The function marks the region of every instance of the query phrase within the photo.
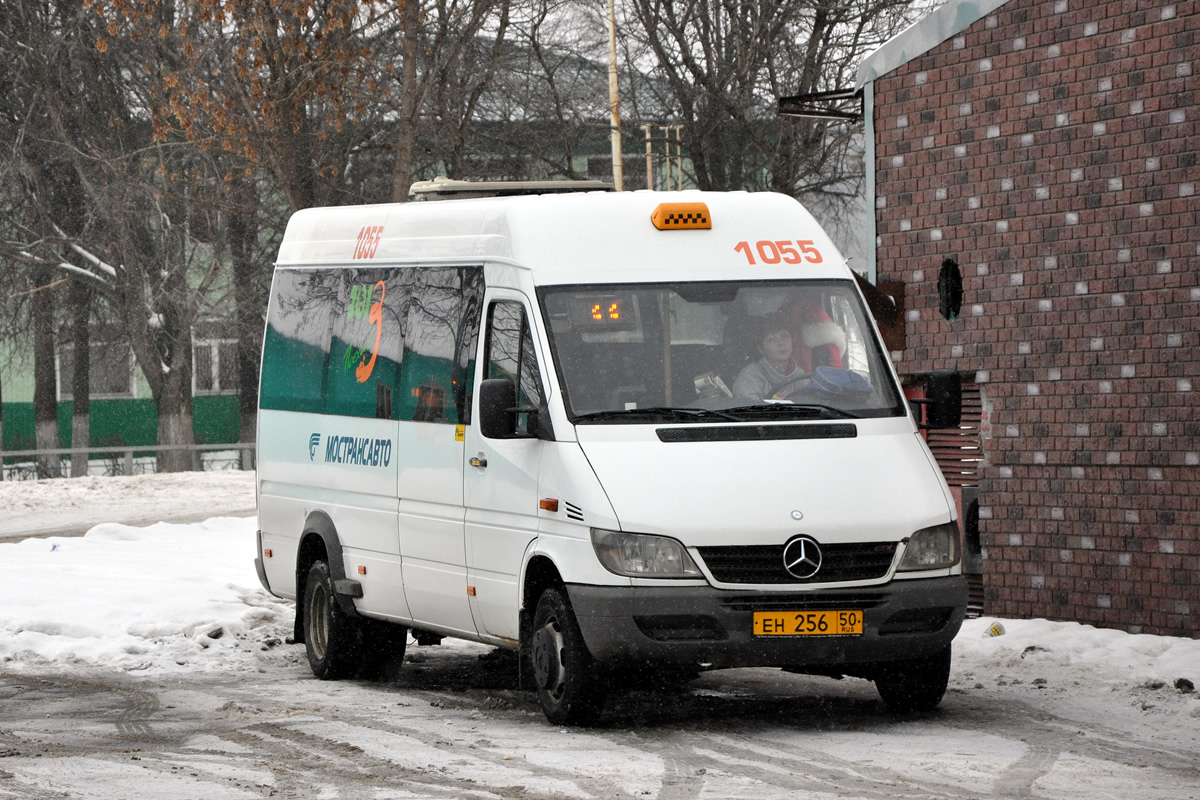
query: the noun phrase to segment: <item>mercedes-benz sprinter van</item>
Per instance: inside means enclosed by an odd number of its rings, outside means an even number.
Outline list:
[[[637,191],[505,197],[304,210],[291,217],[275,267],[263,350],[258,429],[258,574],[269,592],[297,601],[295,632],[318,678],[366,674],[403,652],[410,635],[420,644],[454,636],[518,651],[551,722],[586,722],[600,713],[607,693],[653,668],[683,672],[755,665],[872,679],[884,701],[896,709],[930,709],[940,702],[948,681],[951,644],[966,611],[955,504],[918,427],[851,270],[826,234],[798,202],[781,194]],[[954,416],[935,401],[932,417]]]

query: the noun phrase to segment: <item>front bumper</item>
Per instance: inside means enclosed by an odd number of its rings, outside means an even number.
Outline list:
[[[730,667],[775,666],[868,675],[877,664],[932,656],[944,650],[957,634],[966,613],[967,585],[962,575],[944,578],[894,581],[881,586],[790,592],[736,591],[702,587],[608,587],[573,584],[566,587],[587,648],[596,659],[609,663],[640,662],[725,668]],[[753,636],[752,622],[755,611],[814,611],[819,610],[861,610],[864,616],[863,634],[853,636]]]

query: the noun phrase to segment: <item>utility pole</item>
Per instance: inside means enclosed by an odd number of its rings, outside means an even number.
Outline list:
[[[612,166],[614,187],[616,191],[623,191],[623,168],[621,147],[616,38],[615,13],[615,0],[608,0],[609,69],[609,99],[612,136]]]
[[[654,126],[651,124],[642,124],[642,128],[645,134],[645,139],[646,153],[645,157],[646,165],[646,188],[653,191],[653,164],[652,141],[652,130]]]

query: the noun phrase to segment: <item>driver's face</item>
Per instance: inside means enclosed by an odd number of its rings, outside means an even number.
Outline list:
[[[769,361],[775,363],[784,363],[792,356],[793,343],[791,333],[784,328],[767,334],[760,343],[760,349],[764,357]]]

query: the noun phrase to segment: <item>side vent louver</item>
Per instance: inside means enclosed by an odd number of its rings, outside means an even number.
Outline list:
[[[582,509],[578,506],[569,502],[565,502],[566,515],[568,519],[582,522],[584,519]]]

